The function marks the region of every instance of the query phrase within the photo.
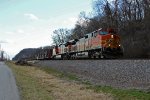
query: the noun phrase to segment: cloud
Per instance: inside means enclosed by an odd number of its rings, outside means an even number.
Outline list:
[[[19,30],[18,28],[17,33],[25,33],[24,30],[20,29]]]
[[[69,21],[72,23],[76,23],[78,19],[79,18],[74,17],[70,17],[72,18],[69,18]]]
[[[68,27],[68,26],[71,27],[69,26],[73,27],[77,21],[77,18],[75,17],[71,17],[65,20],[60,24],[65,25]]]
[[[0,43],[9,43],[5,40],[1,40]]]
[[[15,32],[7,31],[9,32],[4,32],[9,35],[13,35],[14,33]]]
[[[8,35],[14,35],[22,33],[24,33],[26,32],[22,29],[16,29],[18,30],[10,31],[9,31],[4,32]]]
[[[23,15],[25,16],[31,20],[34,21],[36,21],[40,19],[35,15],[31,13],[27,13]]]

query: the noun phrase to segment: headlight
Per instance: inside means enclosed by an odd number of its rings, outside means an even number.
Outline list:
[[[114,38],[114,35],[111,35],[111,38]]]
[[[119,48],[121,46],[119,43]]]

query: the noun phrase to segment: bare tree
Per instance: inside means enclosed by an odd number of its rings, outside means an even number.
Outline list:
[[[110,27],[119,29],[117,34],[120,34],[122,42],[122,46],[123,45],[125,49],[125,53],[126,57],[144,57],[147,53],[148,51],[150,55],[150,53],[148,49],[150,48],[150,33],[149,35],[150,27],[150,1],[148,0],[100,0],[93,0],[93,11],[91,17],[87,16],[88,15],[84,12],[79,13],[79,18],[75,25],[75,28],[70,31],[62,30],[59,29],[54,31],[53,37],[53,41],[57,44],[63,43],[71,39],[78,39],[82,37],[86,34],[98,29],[102,27],[106,28]]]
[[[71,34],[71,30],[60,28],[62,29],[60,29],[53,31],[53,33],[52,38],[54,43],[58,45],[61,44],[62,44],[68,41]]]

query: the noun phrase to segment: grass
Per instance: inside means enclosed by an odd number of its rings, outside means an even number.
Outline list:
[[[134,89],[121,89],[113,88],[109,86],[103,86],[93,85],[88,81],[83,81],[79,79],[76,75],[69,73],[63,73],[57,70],[51,68],[45,67],[40,68],[48,73],[52,73],[57,76],[61,78],[66,78],[70,80],[73,80],[78,81],[84,84],[85,84],[87,89],[91,89],[98,93],[104,92],[105,93],[109,93],[113,95],[117,100],[150,100],[150,93],[148,92],[146,92]]]
[[[40,67],[40,69],[50,74],[52,74],[60,78],[63,78],[71,80],[80,81],[82,81],[74,74],[68,73],[64,73],[59,71],[52,68],[44,67]]]
[[[40,84],[39,84],[37,79],[31,76],[32,75],[28,73],[28,70],[24,69],[20,66],[17,66],[9,62],[9,64],[7,61],[7,65],[10,66],[10,67],[14,73],[16,78],[17,83],[17,87],[18,86],[21,93],[20,92],[21,96],[21,99],[24,100],[52,100],[52,96],[48,94],[50,93],[47,91],[43,88],[42,88]]]
[[[97,93],[92,89],[86,89],[86,85],[85,84],[81,84],[74,82],[76,81],[80,81],[79,80],[75,75],[71,74],[65,74],[53,69],[45,68],[34,67],[28,66],[24,66],[16,65],[10,62],[7,62],[7,64],[13,71],[16,78],[17,84],[17,85],[19,88],[22,100],[102,100],[113,100],[113,98],[110,94],[102,93]],[[74,81],[71,80],[76,80]]]
[[[45,72],[58,78],[63,79],[69,81],[67,80],[73,81],[71,80],[84,84],[85,87],[81,87],[78,89],[83,89],[92,90],[96,93],[104,93],[109,94],[117,100],[150,100],[150,93],[148,93],[138,90],[131,90],[119,89],[113,88],[109,86],[99,86],[93,85],[88,81],[83,81],[76,76],[75,74],[69,73],[64,73],[54,69],[46,67],[40,67],[33,69],[35,70],[28,71],[31,69],[26,69],[20,66],[17,66],[11,63],[7,63],[13,70],[15,72],[17,81],[20,88],[22,92],[21,92],[23,100],[50,100],[54,97],[53,96],[49,94],[51,94],[51,92],[65,91],[67,90],[63,90],[64,87],[66,88],[70,88],[67,86],[61,87],[58,86],[62,86],[65,84],[59,84],[61,81],[55,82],[57,83],[49,84],[49,82],[47,86],[47,83],[46,86],[42,86],[40,85],[38,80],[37,77],[38,76],[34,77],[32,76],[36,73],[28,73],[37,70],[41,70]],[[76,88],[77,86],[76,87],[73,84],[73,87],[69,87],[72,88],[72,92],[73,91],[78,91],[75,89],[73,89],[74,87]],[[48,90],[44,89],[48,87],[49,86],[50,86]],[[60,88],[61,90],[56,89],[59,87]],[[53,84],[57,84],[59,85],[55,85]],[[43,83],[41,84],[45,84],[46,83]],[[67,83],[68,84],[70,85],[70,83]],[[57,81],[55,80],[54,80],[52,81]],[[64,82],[62,83],[64,83],[67,84]],[[42,87],[46,87],[44,88]],[[69,89],[68,91],[70,91]],[[62,95],[64,95],[63,93]],[[92,95],[91,96],[92,99]],[[56,90],[58,91],[55,91]]]
[[[123,89],[119,89],[113,88],[109,86],[88,86],[87,89],[92,89],[96,92],[100,92],[109,93],[113,95],[117,100],[150,100],[150,93],[147,93],[143,91],[131,89],[127,90]]]

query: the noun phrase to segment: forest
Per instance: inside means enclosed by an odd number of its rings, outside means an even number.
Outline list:
[[[149,52],[150,44],[150,1],[148,0],[99,0],[93,0],[91,5],[93,9],[92,12],[88,12],[83,11],[79,13],[79,16],[74,28],[73,29],[61,28],[54,30],[52,35],[53,43],[58,45],[66,42],[73,39],[78,39],[82,37],[86,34],[94,31],[100,28],[113,28],[117,30],[121,38],[121,41],[122,47],[124,51],[124,58],[149,58],[150,56],[150,50]]]

